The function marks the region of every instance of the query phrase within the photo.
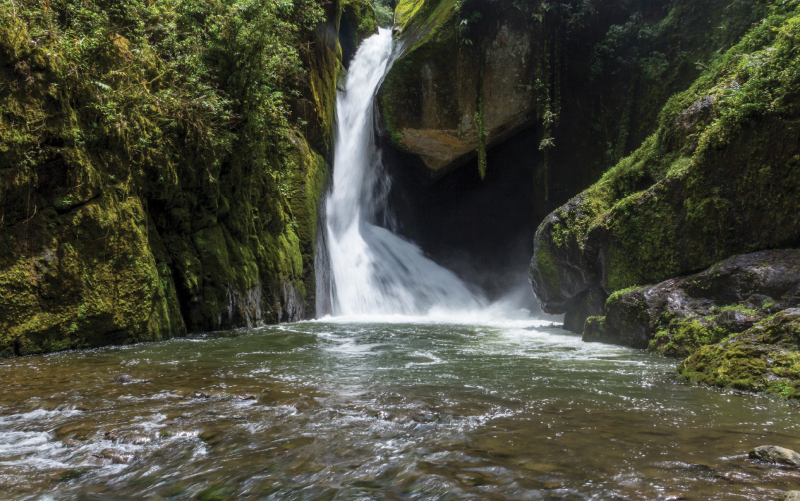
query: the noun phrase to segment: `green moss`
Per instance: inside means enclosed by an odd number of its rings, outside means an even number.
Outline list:
[[[800,398],[800,334],[800,320],[794,312],[787,311],[766,319],[744,333],[732,336],[717,344],[711,344],[700,348],[677,368],[683,376],[697,382],[748,391],[762,391],[786,398]]]
[[[606,316],[595,316],[593,317],[588,317],[584,323],[583,336],[583,341],[602,341],[607,332],[606,320]]]
[[[559,288],[561,284],[561,274],[559,265],[552,251],[546,246],[540,246],[535,253],[534,259],[537,265],[542,278],[555,289]]]
[[[685,358],[703,346],[718,342],[724,338],[728,333],[722,329],[711,324],[701,322],[696,318],[688,318],[672,324],[667,328],[658,331],[649,344],[648,349],[667,356]]]
[[[753,317],[758,313],[755,310],[749,309],[744,306],[739,304],[734,304],[736,305],[732,305],[717,307],[712,307],[711,311],[715,313],[721,313],[727,311],[733,311],[741,313]]]
[[[401,30],[403,30],[408,24],[421,10],[428,0],[401,0],[396,4],[395,11],[395,26]]]
[[[48,5],[32,2],[0,5],[0,130],[0,266],[0,357],[66,349],[154,340],[185,333],[289,318],[284,310],[292,290],[304,295],[311,265],[318,198],[324,189],[326,166],[321,155],[330,143],[340,64],[324,30],[314,31],[321,14],[315,2],[300,0],[288,7],[262,1],[202,2],[201,10],[187,9],[186,3],[169,0],[101,9],[95,3],[66,1]],[[290,151],[292,141],[303,142],[303,162],[295,162]]]
[[[617,304],[621,299],[624,295],[635,290],[640,287],[635,285],[616,291],[610,295],[606,301],[606,306],[612,306]]]
[[[800,60],[799,51],[800,15],[796,4],[772,5],[769,16],[753,27],[739,43],[713,61],[689,89],[671,98],[661,111],[658,129],[630,156],[621,160],[582,195],[581,208],[585,218],[568,227],[582,246],[592,233],[606,243],[603,287],[611,292],[642,283],[652,283],[707,267],[734,254],[790,246],[800,237],[799,221],[786,216],[800,211],[800,200],[793,194],[800,189],[800,161],[795,150],[782,148],[798,132],[795,96],[800,83]]]

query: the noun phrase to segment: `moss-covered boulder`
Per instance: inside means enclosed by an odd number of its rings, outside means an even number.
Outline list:
[[[797,98],[800,84],[800,14],[795,4],[772,6],[770,15],[752,28],[739,44],[714,60],[704,74],[688,90],[673,97],[661,112],[658,129],[637,151],[614,166],[597,183],[549,216],[537,231],[530,274],[534,290],[545,312],[561,314],[579,306],[581,294],[598,288],[608,295],[632,286],[658,282],[700,270],[730,256],[764,249],[796,247],[800,242],[800,114]]]
[[[788,309],[766,319],[744,332],[729,337],[718,343],[701,347],[680,365],[679,370],[684,378],[711,385],[749,391],[760,391],[775,394],[785,398],[800,399],[800,309]]]
[[[686,357],[702,346],[716,342],[732,334],[743,332],[765,318],[779,311],[800,306],[800,251],[786,250],[782,251],[763,251],[734,257],[723,261],[700,273],[681,278],[671,279],[653,286],[635,287],[618,291],[610,296],[604,306],[604,316],[588,319],[583,330],[584,341],[600,341],[640,348],[647,348],[662,354],[678,357]]]

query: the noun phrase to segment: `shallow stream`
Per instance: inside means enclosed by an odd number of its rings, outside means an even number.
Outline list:
[[[620,347],[582,343],[580,338],[537,320],[485,321],[463,318],[458,323],[383,317],[374,321],[315,321],[142,345],[5,360],[0,371],[0,499],[202,499],[568,499],[572,500],[737,499],[776,499],[780,491],[800,487],[800,473],[749,461],[746,451],[757,445],[774,444],[800,450],[800,417],[794,404],[689,386],[674,377],[675,361]]]

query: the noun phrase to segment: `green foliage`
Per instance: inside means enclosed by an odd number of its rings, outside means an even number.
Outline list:
[[[183,316],[191,329],[219,328],[233,305],[241,310],[226,325],[245,325],[258,305],[243,306],[246,294],[263,286],[268,295],[282,286],[302,290],[303,259],[289,198],[294,190],[295,174],[286,147],[297,134],[293,108],[306,84],[309,54],[301,49],[323,17],[315,0],[160,0],[127,2],[62,0],[47,2],[17,0],[0,4],[0,201],[4,216],[0,226],[0,353],[17,354],[158,338],[185,332]],[[263,306],[280,308],[280,297],[264,297]]]
[[[607,171],[599,181],[581,195],[580,210],[584,218],[568,228],[582,245],[592,232],[609,242],[604,254],[605,288],[612,292],[635,284],[652,283],[706,267],[733,254],[792,245],[800,231],[796,221],[783,215],[796,213],[800,205],[792,193],[800,187],[800,156],[780,146],[791,140],[799,110],[796,99],[800,88],[800,9],[795,2],[769,5],[770,14],[754,26],[739,43],[711,60],[703,73],[689,89],[672,97],[661,111],[658,130],[643,143],[640,148]],[[614,56],[620,64],[633,64],[623,42],[633,37],[640,37],[644,25],[633,21],[610,32],[605,54]]]
[[[371,0],[375,13],[375,20],[378,27],[385,28],[391,28],[393,24],[394,16],[393,0]]]

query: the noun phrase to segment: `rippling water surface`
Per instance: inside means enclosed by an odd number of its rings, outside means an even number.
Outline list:
[[[688,386],[674,377],[675,361],[624,348],[582,343],[579,337],[532,320],[472,324],[390,319],[350,321],[346,319],[293,324],[152,344],[6,360],[0,368],[0,499],[334,499],[631,499],[775,499],[780,491],[800,487],[800,474],[747,460],[748,449],[770,443],[800,450],[798,407],[787,403]],[[123,373],[133,380],[114,381]]]

